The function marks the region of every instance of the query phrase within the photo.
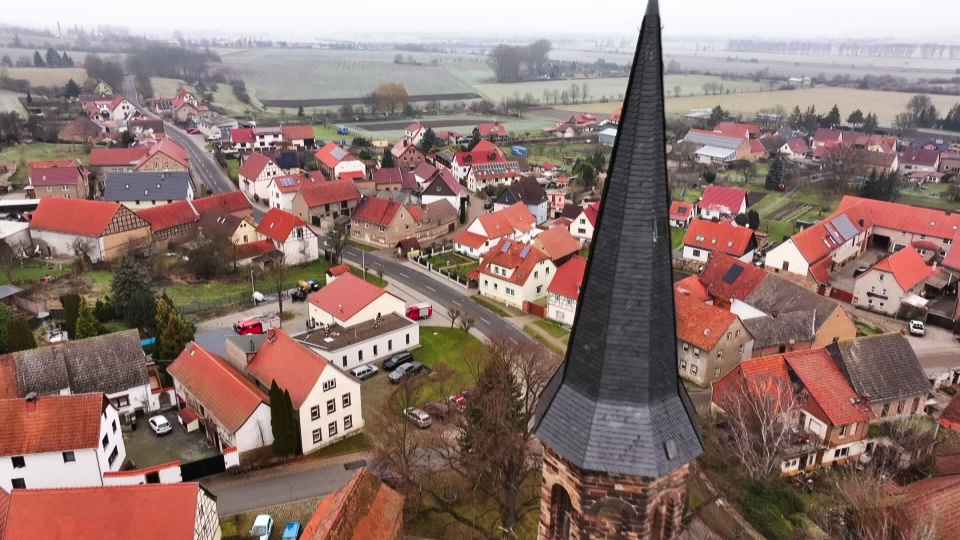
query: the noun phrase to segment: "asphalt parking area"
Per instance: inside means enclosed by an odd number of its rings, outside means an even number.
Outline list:
[[[202,430],[198,430],[192,433],[187,433],[177,420],[176,409],[161,414],[169,421],[173,428],[170,433],[159,436],[154,433],[148,423],[150,417],[162,413],[155,413],[137,419],[137,430],[122,433],[128,459],[137,468],[149,467],[178,460],[182,463],[188,463],[220,454],[216,447],[208,447]]]

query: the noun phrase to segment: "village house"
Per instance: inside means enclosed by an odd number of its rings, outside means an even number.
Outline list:
[[[499,239],[504,238],[523,243],[530,241],[539,231],[535,226],[535,218],[523,203],[517,203],[500,211],[478,216],[465,230],[460,232],[453,240],[456,252],[475,258],[479,258],[486,254]]]
[[[190,102],[180,99],[176,99],[171,102],[170,113],[174,121],[178,123],[183,123],[189,120],[200,116],[199,108]]]
[[[360,468],[346,484],[321,500],[315,512],[305,526],[301,538],[312,540],[338,540],[376,538],[380,540],[401,540],[403,536],[402,526],[404,522],[403,517],[404,497],[386,485],[365,468]]]
[[[283,252],[286,264],[291,265],[303,264],[319,259],[319,244],[316,234],[298,217],[288,212],[272,207],[262,218],[256,229],[260,236],[273,242],[276,250]]]
[[[248,130],[243,133],[238,133],[240,139],[244,141],[255,150],[268,150],[280,145],[283,141],[283,130],[281,127],[272,126],[264,127],[238,128],[241,130]],[[231,132],[231,139],[233,136],[233,132]]]
[[[816,339],[816,314],[814,310],[800,310],[786,313],[775,312],[769,315],[752,316],[751,314],[742,319],[744,325],[754,338],[752,357],[757,358],[780,353],[811,349]]]
[[[30,229],[34,244],[40,246],[45,256],[74,256],[78,245],[83,246],[92,262],[116,260],[131,250],[145,245],[150,239],[150,223],[125,206],[115,203],[77,199],[43,198],[31,216]]]
[[[361,180],[367,176],[367,169],[363,162],[359,160],[346,150],[334,143],[328,143],[315,153],[320,169],[326,178],[331,179],[342,179]]]
[[[736,135],[731,136],[716,132],[697,129],[691,129],[684,137],[683,142],[695,145],[694,157],[701,164],[723,164],[736,160],[749,159],[751,155],[748,140],[744,137]]]
[[[110,173],[105,177],[103,200],[109,202],[116,202],[134,210],[176,202],[192,200],[194,196],[194,192],[191,178],[188,172],[134,172],[132,173]]]
[[[174,203],[140,209],[136,211],[137,215],[149,222],[151,227],[152,238],[156,241],[168,241],[183,238],[194,238],[197,232],[197,227],[200,217],[189,201],[179,201]]]
[[[69,122],[62,127],[58,133],[57,138],[59,141],[83,144],[95,144],[104,139],[106,130],[103,126],[84,116]]]
[[[567,193],[563,190],[557,189],[549,189],[545,191],[548,201],[548,218],[551,219],[559,217],[562,213],[563,208],[566,204]]]
[[[309,125],[283,125],[281,129],[282,140],[285,145],[292,146],[298,149],[312,150],[316,148],[316,136],[313,127]]]
[[[323,360],[345,370],[352,369],[363,365],[376,363],[402,351],[413,349],[420,345],[418,323],[397,312],[384,314],[378,313],[379,317],[346,327],[335,323],[323,325],[319,328],[297,336],[297,340],[320,356]],[[342,274],[337,280],[348,274]]]
[[[240,372],[221,357],[192,342],[167,369],[173,380],[177,396],[196,417],[204,427],[207,438],[222,453],[229,449],[235,449],[241,454],[273,443],[269,398]]]
[[[418,190],[423,190],[426,186],[434,177],[440,169],[428,162],[425,162],[412,171],[416,182]]]
[[[600,201],[591,203],[578,212],[576,217],[570,218],[572,220],[569,226],[570,233],[583,244],[592,241],[594,231],[596,224],[596,220],[600,210]],[[566,216],[566,207],[564,210],[564,216]]]
[[[545,223],[548,218],[549,201],[543,188],[534,177],[525,177],[511,184],[494,200],[494,211],[499,211],[518,203],[523,203],[534,217],[537,225]]]
[[[759,124],[749,124],[727,121],[718,123],[712,131],[728,137],[735,137],[747,139],[752,139],[758,137],[761,131]]]
[[[366,322],[375,320],[378,316],[383,317],[392,313],[405,315],[406,304],[403,300],[384,290],[350,273],[345,273],[318,291],[308,296],[309,314],[312,325],[337,325],[347,328]]]
[[[548,287],[547,318],[567,326],[572,326],[575,318],[579,297],[587,262],[582,256],[575,255],[557,268],[556,273]]]
[[[282,169],[271,159],[262,153],[252,152],[247,156],[238,171],[239,184],[242,190],[257,201],[269,201],[270,195],[270,187],[275,177],[291,174],[292,171]]]
[[[274,177],[270,186],[269,207],[276,208],[289,212],[293,212],[293,200],[300,190],[307,190],[316,189],[327,181],[319,171],[314,171],[278,176]]]
[[[425,162],[425,155],[416,144],[410,139],[403,137],[397,141],[391,150],[396,166],[407,171],[412,171],[416,169]]]
[[[416,121],[407,126],[404,131],[404,138],[410,139],[413,144],[418,145],[422,139],[427,128],[420,122]]]
[[[28,163],[28,190],[32,189],[35,198],[46,198],[50,197],[70,199],[86,199],[88,192],[88,179],[87,172],[84,167],[71,160],[64,163],[60,163],[50,167],[39,167],[36,162]]]
[[[698,204],[699,218],[711,220],[734,216],[747,212],[747,191],[743,189],[712,185],[707,185]]]
[[[741,227],[728,223],[717,223],[700,219],[692,220],[683,240],[683,258],[706,263],[714,253],[724,253],[745,262],[750,262],[758,245],[754,231],[746,227]]]
[[[99,392],[85,394],[33,396],[23,399],[0,399],[0,415],[4,420],[0,425],[0,487],[3,491],[49,488],[74,488],[104,485],[103,473],[119,470],[127,458],[116,409]]]
[[[474,165],[486,165],[506,162],[502,154],[499,150],[489,149],[478,150],[476,146],[473,151],[467,152],[457,152],[454,156],[449,168],[458,182],[465,183]]]
[[[712,303],[724,309],[730,309],[733,300],[743,300],[753,292],[767,276],[767,272],[754,266],[749,262],[744,262],[722,253],[718,253],[713,255],[698,277],[698,281],[706,290],[712,299]]]
[[[789,139],[778,149],[778,153],[782,158],[790,160],[805,158],[810,149],[802,138]]]
[[[414,173],[402,168],[381,168],[373,171],[371,180],[356,181],[355,183],[358,188],[367,189],[372,189],[376,191],[396,191],[407,190],[411,192],[415,191],[418,187]]]
[[[556,272],[556,267],[546,254],[534,247],[504,238],[485,254],[478,267],[479,277],[479,294],[491,298],[496,301],[522,310],[527,302],[532,303],[547,297],[547,288]]]
[[[694,216],[697,212],[696,204],[692,204],[684,201],[672,201],[669,213],[670,226],[676,228],[688,228]]]
[[[453,232],[456,227],[457,211],[445,200],[439,200],[424,206],[406,205],[387,199],[366,197],[360,200],[352,214],[352,238],[369,244],[389,246],[394,246],[403,239],[416,238],[422,241],[435,239]]]
[[[960,172],[960,153],[951,151],[941,152],[940,172],[945,173],[955,173]]]
[[[489,186],[509,185],[520,180],[522,174],[517,162],[509,161],[511,162],[504,161],[492,163],[473,164],[470,168],[466,178],[466,185],[467,189],[473,192],[478,192]]]
[[[566,262],[581,249],[579,241],[570,234],[568,228],[561,225],[556,225],[536,235],[529,243],[534,247],[544,252],[554,263],[558,267]]]
[[[706,387],[726,374],[742,360],[752,356],[753,337],[736,315],[719,307],[704,303],[695,298],[676,292],[675,297],[677,339],[677,362],[680,376],[702,387]]]
[[[199,198],[190,201],[191,206],[193,206],[198,214],[203,215],[209,212],[221,214],[231,214],[244,219],[253,221],[253,208],[250,202],[241,191],[230,191],[230,192]]]
[[[267,334],[262,344],[246,368],[263,392],[268,392],[274,382],[283,390],[289,392],[299,429],[300,453],[308,454],[354,434],[364,427],[361,404],[360,383],[309,348],[298,342],[281,330],[272,329]]]
[[[350,216],[361,198],[361,194],[352,180],[329,180],[310,187],[310,189],[301,189],[294,196],[291,204],[292,212],[303,221],[323,229],[329,229],[339,218]]]
[[[896,153],[897,145],[896,138],[879,135],[872,135],[829,128],[818,128],[814,135],[812,147],[815,151],[819,148],[831,148],[839,146],[846,146],[870,152],[892,154]]]
[[[826,346],[827,351],[846,379],[860,397],[869,399],[867,404],[876,416],[876,421],[882,422],[924,413],[924,408],[932,386],[907,338],[899,333],[889,333],[841,340]]]
[[[198,233],[207,238],[219,237],[228,239],[232,246],[242,246],[259,240],[260,236],[256,231],[256,227],[251,221],[229,214],[218,214],[209,212],[199,217]]]
[[[900,174],[905,175],[910,173],[919,171],[926,172],[935,172],[939,171],[941,158],[940,151],[929,149],[908,147],[904,150],[900,158],[899,169]]]
[[[448,169],[435,170],[435,172],[423,183],[421,198],[423,204],[429,204],[441,200],[445,200],[449,202],[451,206],[459,210],[469,199],[469,194],[463,186],[459,184]]]
[[[150,149],[145,146],[132,146],[127,148],[95,148],[91,150],[90,157],[90,171],[102,179],[109,173],[132,172],[136,166],[140,164],[147,155]]]
[[[937,270],[936,266],[931,268],[914,247],[906,247],[886,258],[855,278],[853,304],[862,308],[895,317],[904,303],[919,306],[925,305],[927,300],[920,296],[926,282]]]
[[[474,131],[479,135],[480,139],[497,141],[497,142],[509,139],[509,134],[504,125],[501,124],[495,121],[491,123],[481,123],[477,125]]]
[[[188,151],[171,140],[166,138],[149,147],[146,155],[139,163],[134,166],[134,172],[187,172],[190,170],[189,157]]]

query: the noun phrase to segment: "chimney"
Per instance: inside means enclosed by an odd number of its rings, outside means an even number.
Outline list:
[[[778,312],[777,310],[773,310],[770,314],[771,317],[776,318],[777,318],[778,314]]]
[[[864,226],[864,219],[862,218],[860,218],[858,222],[861,228],[862,227]]]
[[[796,343],[794,339],[790,339],[788,342],[787,347],[787,351],[790,352],[796,350]]]
[[[247,351],[245,353],[247,366],[254,359],[256,352],[256,347],[254,341],[251,339],[249,342]]]

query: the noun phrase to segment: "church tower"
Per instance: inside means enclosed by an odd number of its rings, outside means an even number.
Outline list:
[[[667,179],[660,15],[656,0],[649,0],[641,31],[593,241],[565,363],[543,393],[537,435],[544,445],[542,494],[539,535],[540,540],[635,539],[668,539],[678,536],[690,463],[704,451],[694,409],[676,371],[676,337],[668,211],[671,202]]]

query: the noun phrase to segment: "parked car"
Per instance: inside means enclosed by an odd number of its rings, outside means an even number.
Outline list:
[[[493,209],[494,205],[494,200],[492,199],[486,199],[484,203],[483,207],[485,210],[489,210]]]
[[[158,415],[149,419],[149,424],[151,428],[158,436],[172,432],[172,426],[164,416]]]
[[[288,522],[285,527],[281,540],[297,540],[299,539],[303,529],[301,522]]]
[[[406,408],[404,411],[405,415],[416,425],[420,428],[423,429],[429,428],[432,424],[432,419],[429,414],[418,408]]]
[[[918,336],[922,337],[925,336],[925,326],[923,322],[918,320],[911,320],[909,323],[909,330],[911,335]]]
[[[392,371],[402,364],[413,361],[414,359],[413,355],[408,352],[401,352],[393,355],[383,362],[381,366],[384,371]]]
[[[220,140],[221,137],[219,133],[215,133],[207,137],[207,140],[213,142],[211,141],[216,141]]]
[[[404,363],[398,367],[390,374],[389,379],[391,383],[397,384],[401,382],[402,380],[419,372],[423,369],[423,365],[418,362],[414,361],[412,362]]]
[[[856,268],[853,274],[854,279],[855,278],[867,272],[869,268],[865,266],[861,266],[857,268]]]
[[[189,128],[185,131],[189,134],[194,135],[201,134],[201,132],[199,129],[195,128]]]
[[[448,400],[459,412],[463,412],[466,410],[467,402],[467,398],[462,395],[458,394],[459,395],[449,396]]]
[[[273,522],[271,515],[262,514],[257,516],[250,531],[250,535],[257,537],[261,540],[269,540],[272,532]]]
[[[379,371],[376,366],[372,365],[363,365],[350,370],[350,372],[356,379],[360,380],[364,380],[373,376]]]

